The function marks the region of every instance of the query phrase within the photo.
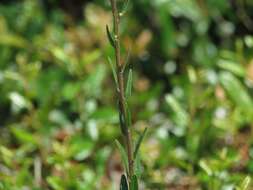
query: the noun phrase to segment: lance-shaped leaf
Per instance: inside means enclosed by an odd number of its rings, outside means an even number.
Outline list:
[[[138,180],[136,175],[133,175],[131,179],[130,186],[130,190],[138,190]]]
[[[123,174],[121,177],[120,186],[120,190],[129,190],[128,185],[127,179],[125,175]]]
[[[122,16],[126,13],[129,6],[129,0],[125,0],[125,2],[122,9],[120,13],[120,16]]]
[[[134,160],[134,172],[137,177],[140,177],[142,172],[142,168],[140,156],[141,155],[137,154],[135,159]]]
[[[128,160],[126,152],[124,148],[120,143],[118,140],[115,140],[116,145],[121,155],[121,158],[123,162],[127,175],[128,173]]]
[[[131,52],[131,47],[129,48],[128,49],[125,59],[123,69],[123,73],[125,70],[125,69],[128,65]]]
[[[138,153],[140,146],[147,132],[147,128],[148,130],[147,126],[142,134],[141,133],[137,141],[136,146],[134,152],[134,158],[135,160]]]
[[[110,57],[108,57],[108,61],[110,65],[113,75],[114,79],[117,89],[118,89],[119,85],[118,84],[117,76],[115,67],[114,66]]]
[[[126,135],[127,131],[127,124],[125,120],[125,115],[124,117],[123,113],[119,112],[120,127],[123,134]]]
[[[126,118],[126,122],[128,123],[126,123],[128,128],[132,126],[132,121],[131,112],[129,107],[127,103],[126,104],[126,115],[127,113]]]
[[[129,70],[129,71],[127,83],[126,90],[126,98],[129,98],[131,96],[132,88],[132,79],[133,81],[132,73],[132,69]]]
[[[106,31],[108,39],[110,43],[113,47],[115,47],[115,43],[114,38],[113,38],[109,29],[109,27],[110,26],[106,25]]]

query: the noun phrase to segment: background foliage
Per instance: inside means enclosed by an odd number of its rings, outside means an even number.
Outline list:
[[[135,135],[142,132],[147,125],[149,130],[142,146],[138,171],[141,178],[141,189],[207,189],[214,190],[251,189],[252,185],[250,181],[253,171],[253,143],[252,138],[253,116],[253,2],[249,0],[139,0],[131,2],[129,12],[122,25],[123,43],[125,47],[122,51],[131,47],[131,65],[134,71],[134,91],[131,102]],[[106,38],[105,25],[111,22],[109,2],[100,0],[92,1],[26,0],[0,1],[0,190],[43,190],[47,189],[64,190],[117,189],[122,168],[119,154],[114,144],[114,139],[120,139],[117,109],[112,74],[106,60],[113,52]]]

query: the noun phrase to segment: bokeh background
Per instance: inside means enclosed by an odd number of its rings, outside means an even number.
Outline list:
[[[148,126],[148,133],[142,145],[138,168],[141,189],[150,190],[170,189],[183,190],[232,190],[236,188],[242,190],[253,189],[250,181],[253,171],[253,53],[253,0],[132,0],[128,12],[122,21],[122,52],[126,53],[131,46],[130,66],[134,72],[134,91],[130,101],[133,117],[133,129],[135,138]],[[0,190],[118,190],[118,180],[123,170],[120,157],[114,143],[115,139],[121,140],[118,124],[117,103],[112,73],[107,62],[107,56],[113,57],[113,50],[107,40],[105,29],[106,24],[111,25],[111,15],[109,1],[99,0],[0,0]]]

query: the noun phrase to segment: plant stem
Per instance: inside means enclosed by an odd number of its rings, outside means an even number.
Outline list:
[[[127,115],[126,101],[125,94],[124,70],[124,65],[121,61],[120,40],[120,33],[119,35],[120,27],[120,17],[119,12],[117,6],[117,0],[110,0],[112,8],[114,27],[114,35],[115,45],[114,50],[115,48],[115,53],[117,72],[118,88],[117,90],[119,102],[119,111],[124,121],[126,121],[128,116]],[[129,126],[126,125],[126,122],[122,122],[120,123],[122,131],[124,131],[123,134],[124,139],[128,157],[128,169],[129,173],[128,180],[129,182],[134,174],[134,163],[133,156],[132,139],[131,130],[130,132]]]

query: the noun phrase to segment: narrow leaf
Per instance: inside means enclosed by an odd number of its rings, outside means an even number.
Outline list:
[[[130,190],[138,190],[138,180],[136,175],[133,175],[132,179],[131,177]]]
[[[230,61],[231,60],[220,59],[217,64],[219,67],[233,73],[234,74],[241,77],[245,77],[246,73],[245,68],[240,64],[236,62]]]
[[[126,152],[124,148],[117,139],[116,141],[115,139],[115,142],[117,146],[117,148],[118,148],[121,155],[122,160],[127,174],[128,174],[128,160]]]
[[[127,66],[128,65],[131,52],[131,47],[129,48],[128,49],[125,59],[123,69],[123,73],[125,70],[125,69]]]
[[[109,29],[108,25],[106,25],[106,31],[108,39],[110,43],[114,48],[115,46],[115,42],[113,38]]]
[[[108,61],[110,65],[113,75],[116,86],[118,88],[119,85],[118,84],[117,76],[115,67],[114,66],[111,59],[109,58],[111,57],[108,57]]]
[[[127,11],[129,4],[129,0],[125,0],[125,2],[123,6],[122,10],[120,14],[120,16],[123,16]]]
[[[134,153],[134,159],[135,159],[137,155],[141,144],[147,132],[147,128],[148,130],[147,126],[142,134],[140,134],[140,135],[137,141],[137,142]]]
[[[129,107],[127,103],[126,104],[126,115],[127,113],[126,118],[126,122],[128,123],[126,123],[128,128],[130,128],[132,125],[132,121],[131,112]]]
[[[119,113],[120,127],[123,134],[125,135],[127,132],[127,123],[126,123],[124,115],[120,112]]]
[[[123,174],[121,177],[120,186],[120,190],[128,190],[129,188],[128,189],[128,184],[126,176]]]
[[[140,177],[142,172],[142,168],[140,156],[141,155],[137,154],[135,159],[134,162],[135,163],[134,166],[134,172],[137,177]]]
[[[129,98],[131,96],[132,88],[132,69],[129,70],[129,71],[127,83],[126,92],[126,98]]]

